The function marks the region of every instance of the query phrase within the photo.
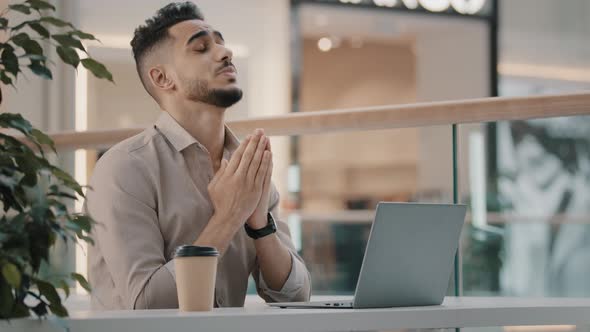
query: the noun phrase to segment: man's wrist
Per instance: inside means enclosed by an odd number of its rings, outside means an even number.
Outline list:
[[[244,226],[246,232],[249,237],[256,240],[265,237],[274,233],[276,233],[277,229],[276,224],[272,215],[269,211],[266,215],[266,224],[264,227],[256,229],[252,228],[247,222]]]
[[[252,229],[254,230],[258,230],[263,228],[267,226],[268,222],[267,218],[267,214],[263,214],[265,215],[257,216],[259,215],[250,217],[247,221],[248,226]]]
[[[211,246],[216,248],[222,255],[227,246],[238,230],[240,226],[230,220],[231,217],[225,217],[215,213],[209,220],[209,222],[200,234],[194,244],[198,246]]]
[[[230,225],[234,227],[239,228],[243,223],[243,219],[238,217],[234,214],[228,213],[214,212],[210,220],[210,223],[229,226]]]

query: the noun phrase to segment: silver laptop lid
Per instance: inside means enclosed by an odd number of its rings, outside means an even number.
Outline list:
[[[453,266],[453,262],[466,212],[466,205],[411,203],[393,203],[383,202],[378,204],[366,249],[354,297],[353,308],[368,308],[441,304],[446,293]]]

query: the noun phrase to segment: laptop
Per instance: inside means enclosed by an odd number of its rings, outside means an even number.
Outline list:
[[[439,305],[443,302],[449,283],[454,261],[466,212],[466,205],[445,204],[401,203],[382,202],[378,203],[353,299],[322,302],[295,302],[267,303],[271,307],[288,308],[378,308],[410,306]]]

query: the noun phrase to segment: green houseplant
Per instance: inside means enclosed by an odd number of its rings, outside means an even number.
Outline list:
[[[49,162],[45,150],[56,153],[54,143],[47,135],[35,128],[19,114],[0,113],[0,127],[11,129],[15,133],[20,132],[20,137],[12,136],[8,130],[0,131],[0,206],[2,210],[0,217],[0,319],[26,317],[33,314],[41,318],[50,312],[58,316],[64,316],[68,314],[56,289],[60,288],[69,296],[69,281],[76,281],[89,290],[89,285],[83,276],[75,273],[59,276],[44,276],[38,272],[42,264],[47,263],[50,249],[58,238],[73,245],[79,241],[93,242],[88,236],[94,223],[89,216],[68,211],[67,202],[83,196],[82,187],[67,173]],[[80,64],[98,78],[112,80],[112,75],[103,65],[88,56],[81,40],[97,40],[94,36],[76,29],[73,25],[50,15],[56,9],[50,2],[39,0],[29,0],[9,5],[0,15],[0,29],[5,37],[0,40],[0,80],[5,86],[14,85],[23,68],[45,79],[52,79],[51,64],[40,42],[48,49],[55,48],[57,54],[63,62],[77,69]],[[10,12],[25,19],[15,25],[11,25],[6,15]]]

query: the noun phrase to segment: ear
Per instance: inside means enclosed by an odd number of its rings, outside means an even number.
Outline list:
[[[174,88],[174,83],[170,76],[166,72],[164,67],[159,65],[149,69],[148,74],[150,80],[156,89],[166,90],[170,90]]]

